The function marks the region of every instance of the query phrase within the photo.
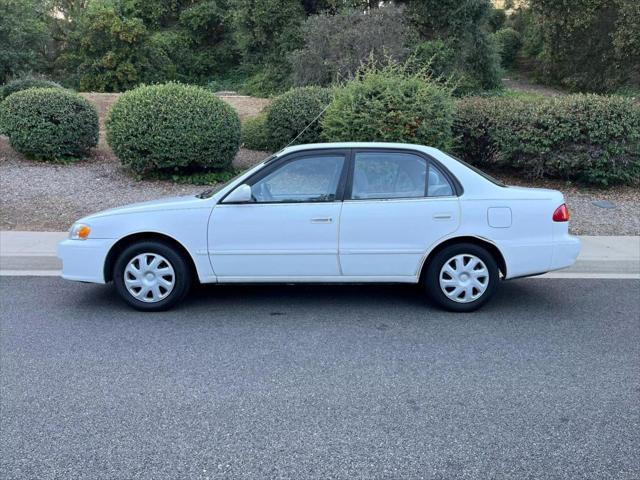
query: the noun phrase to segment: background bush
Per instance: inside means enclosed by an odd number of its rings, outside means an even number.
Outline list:
[[[245,121],[242,125],[242,140],[245,147],[249,149],[265,151],[270,149],[266,127],[266,113],[261,113],[261,114]]]
[[[10,144],[16,150],[29,157],[42,160],[65,160],[71,157],[84,157],[92,147],[97,146],[99,129],[96,108],[79,95],[62,89],[44,88],[34,88],[17,92],[6,98],[0,105],[0,130],[9,137]]]
[[[414,25],[423,41],[443,40],[455,53],[454,64],[457,75],[465,82],[467,91],[493,90],[501,86],[500,60],[497,46],[490,33],[492,26],[501,23],[493,17],[494,8],[490,0],[406,0],[408,20]]]
[[[418,143],[445,149],[450,148],[452,141],[451,125],[453,121],[454,103],[448,89],[418,74],[407,75],[400,67],[390,65],[380,70],[368,69],[361,72],[359,76],[337,91],[334,99],[324,116],[322,124],[324,138],[329,141],[377,141]]]
[[[343,81],[353,77],[363,62],[373,59],[379,63],[390,60],[401,61],[405,59],[409,52],[407,45],[410,35],[408,23],[403,13],[404,8],[389,5],[367,12],[349,10],[335,14],[325,13],[309,17],[304,24],[303,31],[305,46],[291,55],[293,74],[293,84],[298,85],[328,85],[336,81]]]
[[[530,0],[521,3],[508,23],[521,32],[524,43],[524,51],[528,56],[528,62],[540,80],[575,91],[614,92],[625,86],[633,87],[637,90],[640,84],[640,2],[636,0]]]
[[[640,182],[640,109],[632,100],[614,96],[582,95],[572,95],[547,99],[470,98],[459,101],[454,127],[454,131],[459,140],[456,149],[459,155],[470,163],[485,167],[515,169],[529,176],[567,179],[605,186],[617,183],[636,184]]]
[[[509,68],[514,66],[519,52],[522,45],[520,34],[514,28],[504,28],[497,31],[494,35],[500,54],[502,67]]]
[[[292,89],[276,98],[266,111],[266,134],[269,150],[276,151],[283,148],[302,132],[305,127],[309,126],[294,143],[297,144],[312,143],[321,141],[321,118],[316,118],[330,104],[332,97],[332,90],[320,87],[302,87]]]
[[[18,78],[11,81],[2,87],[0,87],[0,101],[12,94],[16,92],[32,88],[62,88],[62,86],[56,82],[39,77],[31,76]]]
[[[143,174],[154,172],[180,172],[228,168],[239,148],[241,132],[239,118],[233,109],[213,94],[203,88],[172,83],[162,85],[142,86],[123,94],[111,108],[106,119],[107,141],[122,163],[136,173]]]

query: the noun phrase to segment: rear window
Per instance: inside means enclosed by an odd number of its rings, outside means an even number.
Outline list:
[[[473,171],[489,181],[494,184],[498,186],[506,188],[508,186],[499,180],[484,172],[476,167],[472,165],[449,153],[446,154]]]

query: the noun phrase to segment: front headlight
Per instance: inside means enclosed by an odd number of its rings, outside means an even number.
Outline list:
[[[79,240],[83,240],[87,239],[89,235],[91,230],[89,226],[85,224],[78,223],[73,225],[70,230],[69,235],[69,239]]]

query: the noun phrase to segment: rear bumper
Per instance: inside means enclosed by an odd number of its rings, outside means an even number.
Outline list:
[[[69,280],[96,283],[105,283],[104,272],[105,259],[114,240],[108,239],[98,239],[76,240],[67,239],[59,242],[57,253],[63,264],[62,271],[62,278]]]
[[[580,252],[581,248],[581,242],[579,238],[567,234],[563,236],[563,238],[554,242],[552,259],[549,271],[557,270],[569,267],[575,263]]]

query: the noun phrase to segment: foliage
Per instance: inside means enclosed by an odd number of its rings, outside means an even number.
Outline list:
[[[500,61],[496,45],[489,33],[490,29],[489,24],[493,10],[490,0],[405,0],[409,20],[418,30],[422,39],[426,41],[441,40],[445,41],[448,47],[454,50],[456,60],[454,66],[458,77],[468,84],[467,89],[480,90],[491,90],[501,87]]]
[[[143,86],[122,94],[110,110],[106,121],[107,141],[122,163],[136,173],[142,175],[157,171],[182,173],[200,170],[229,168],[240,144],[240,121],[234,110],[212,93],[202,88],[171,83],[161,85]]]
[[[282,149],[297,137],[294,144],[299,144],[319,142],[321,137],[321,115],[332,100],[332,90],[320,87],[301,87],[292,89],[275,99],[266,112],[266,133],[269,150],[274,151]]]
[[[235,36],[238,47],[242,55],[245,71],[251,77],[247,83],[246,87],[252,94],[266,95],[283,91],[290,85],[290,66],[287,60],[288,53],[299,47],[302,41],[301,32],[301,25],[304,18],[304,12],[300,0],[233,0]]]
[[[31,158],[50,161],[68,160],[72,157],[80,158],[88,154],[90,148],[96,146],[98,141],[98,116],[95,107],[77,94],[58,88],[34,88],[16,92],[5,99],[0,105],[0,125],[2,130],[9,138],[11,146],[16,150]]]
[[[159,81],[173,74],[173,66],[163,51],[151,42],[149,32],[140,18],[126,16],[123,3],[117,1],[103,2],[99,0],[91,0],[72,35],[69,41],[68,53],[61,58],[61,63],[72,71],[77,71],[79,88],[84,91],[124,91],[142,82]]]
[[[509,68],[514,66],[517,56],[522,45],[520,34],[515,29],[507,27],[497,31],[494,35],[500,54],[502,67]]]
[[[447,88],[434,82],[419,72],[410,74],[401,66],[389,65],[379,69],[369,67],[361,70],[357,76],[336,92],[334,100],[326,112],[322,122],[323,136],[328,141],[377,141],[419,143],[445,149],[450,148],[452,141],[451,128],[454,110],[454,103]]]
[[[214,185],[227,182],[242,172],[229,167],[228,169],[205,172],[179,173],[175,173],[163,171],[158,171],[149,173],[145,177],[138,175],[138,179],[142,180],[144,178],[170,181],[181,184],[202,185]]]
[[[245,121],[242,125],[242,138],[243,144],[246,148],[254,150],[267,151],[270,149],[268,133],[266,127],[266,113],[261,113],[261,114]]]
[[[459,140],[455,150],[468,162],[485,167],[515,169],[529,176],[569,179],[604,186],[617,183],[638,184],[640,180],[640,109],[632,100],[617,96],[573,95],[571,96],[529,100],[509,98],[470,98],[459,101],[454,128],[455,133]]]
[[[189,3],[175,15],[175,19],[170,26],[160,29],[153,34],[152,38],[167,56],[175,67],[175,78],[182,81],[197,83],[206,83],[211,76],[221,76],[238,63],[239,53],[233,35],[232,15],[229,9],[229,0],[202,0],[198,2]]]
[[[478,81],[467,72],[465,70],[464,59],[457,52],[451,41],[447,41],[439,39],[435,39],[418,44],[408,61],[408,65],[419,71],[421,70],[426,71],[434,81],[450,86],[454,96],[463,96],[480,92],[482,88]]]
[[[334,15],[327,13],[312,16],[306,20],[303,30],[305,46],[291,55],[293,70],[293,81],[295,85],[328,85],[337,80],[342,81],[352,77],[363,62],[372,59],[380,63],[390,60],[403,61],[408,55],[407,45],[410,35],[409,28],[403,14],[403,9],[391,5],[364,13],[356,10],[349,10]]]
[[[45,16],[40,6],[41,2],[34,0],[0,0],[0,84],[5,82],[10,78],[21,73],[43,69],[45,60],[41,53],[47,39]]]
[[[2,87],[0,87],[0,101],[12,94],[16,92],[32,88],[62,88],[62,86],[57,83],[43,77],[39,77],[31,75],[28,75],[23,77],[14,79]]]
[[[530,0],[531,13],[524,17],[530,22],[525,25],[528,35],[537,31],[538,48],[531,48],[530,44],[535,45],[535,36],[525,38],[525,52],[529,53],[539,76],[546,82],[561,85],[571,90],[601,92],[613,91],[622,86],[640,82],[640,19],[640,2],[632,0]]]
[[[507,15],[504,9],[496,8],[492,8],[488,18],[488,22],[491,32],[496,32],[504,28],[507,19]]]
[[[519,42],[511,29],[516,31],[522,43],[517,68],[534,74],[537,79],[574,90],[615,91],[637,88],[640,83],[640,4],[639,0],[522,0],[501,2],[505,9],[496,9],[489,0],[219,0],[0,0],[0,83],[29,72],[48,75],[65,86],[80,90],[123,91],[141,84],[174,80],[202,85],[214,82],[229,84],[228,78],[242,79],[232,84],[246,93],[262,96],[278,95],[294,85],[325,85],[350,78],[363,60],[372,56],[379,63],[415,58],[419,68],[428,68],[435,78],[448,78],[454,82],[456,96],[501,88],[501,50],[503,67],[514,69],[513,59]],[[428,61],[436,53],[433,67]]]

